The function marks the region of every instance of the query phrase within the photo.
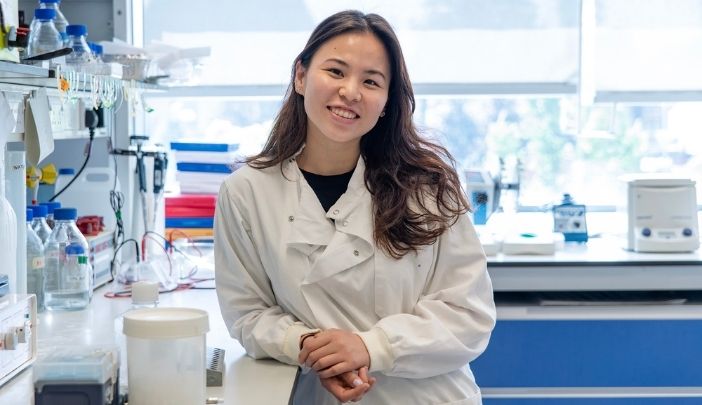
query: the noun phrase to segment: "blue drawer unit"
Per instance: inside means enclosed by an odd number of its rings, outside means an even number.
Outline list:
[[[526,399],[497,399],[483,398],[483,405],[698,405],[702,404],[702,398],[548,398]]]
[[[486,352],[470,365],[481,388],[538,387],[554,388],[561,387],[702,387],[702,320],[689,319],[645,320],[502,320],[498,321]],[[520,400],[518,404],[580,404],[574,399],[563,402],[543,398],[535,402]],[[630,403],[645,404],[672,403],[640,398],[633,402],[611,402],[618,404]],[[486,404],[514,404],[507,399],[486,400]],[[702,403],[702,398],[692,398],[693,402],[673,402],[678,403]],[[610,402],[595,402],[602,404]]]

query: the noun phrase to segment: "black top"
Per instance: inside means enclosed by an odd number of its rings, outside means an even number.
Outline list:
[[[301,170],[306,180],[317,196],[325,212],[329,210],[339,198],[346,190],[353,173],[353,170],[349,172],[337,175],[320,175]]]

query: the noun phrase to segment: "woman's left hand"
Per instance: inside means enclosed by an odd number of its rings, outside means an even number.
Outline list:
[[[330,378],[346,372],[358,370],[363,367],[370,367],[370,355],[361,337],[351,332],[337,329],[328,329],[304,340],[303,346],[298,358],[299,364],[305,364],[315,370],[321,378]]]
[[[320,378],[321,385],[343,403],[360,401],[367,392],[372,388],[376,381],[375,377],[369,376],[367,367],[363,367],[357,372],[347,372],[337,376],[329,378]]]

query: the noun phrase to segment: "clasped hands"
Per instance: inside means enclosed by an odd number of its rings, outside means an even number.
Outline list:
[[[298,359],[299,363],[310,367],[318,374],[321,384],[341,402],[358,401],[370,390],[375,383],[376,379],[368,375],[368,369],[370,365],[370,357],[367,349],[362,339],[357,335],[351,332],[337,329],[328,329],[313,335],[303,337],[301,344],[301,349]]]

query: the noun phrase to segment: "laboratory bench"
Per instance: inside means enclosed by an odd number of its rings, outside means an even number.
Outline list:
[[[567,244],[550,256],[529,255],[509,256],[500,254],[488,257],[488,269],[493,282],[497,305],[497,324],[486,352],[471,364],[487,405],[571,405],[601,404],[612,405],[702,404],[702,375],[699,371],[699,360],[702,356],[702,255],[699,250],[689,253],[638,253],[624,250],[620,241],[613,238],[597,238],[583,244]]]
[[[214,290],[191,289],[159,294],[160,307],[186,307],[202,309],[208,311],[210,329],[206,338],[207,346],[225,349],[223,387],[207,387],[207,397],[222,398],[224,404],[287,404],[298,368],[272,360],[255,360],[247,356],[242,346],[229,335],[222,319]],[[106,298],[104,294],[113,290],[115,284],[109,284],[96,290],[91,303],[86,309],[78,311],[54,312],[46,311],[39,314],[37,327],[38,351],[40,353],[62,346],[80,346],[117,344],[121,349],[120,385],[127,381],[125,339],[121,332],[121,315],[131,308],[130,298]],[[33,367],[30,366],[0,388],[0,404],[25,405],[34,405],[33,382]]]

